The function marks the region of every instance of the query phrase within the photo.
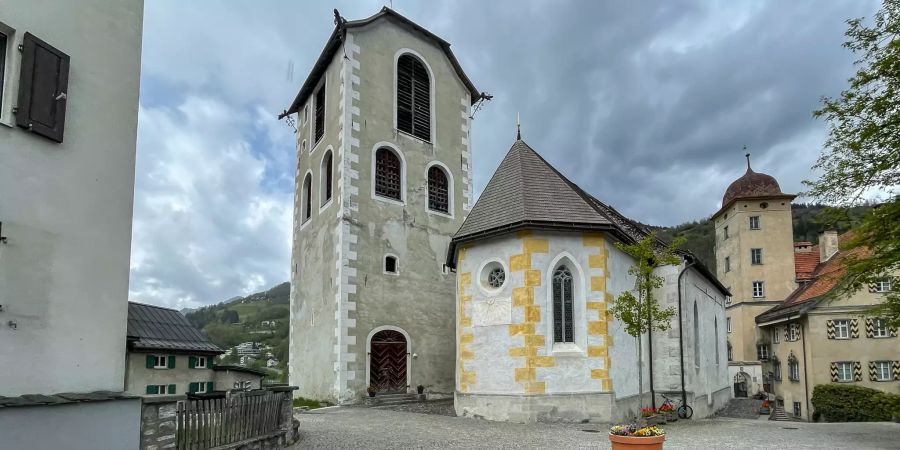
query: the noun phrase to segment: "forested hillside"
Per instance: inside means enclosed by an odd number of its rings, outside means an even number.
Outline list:
[[[826,229],[836,229],[842,233],[857,225],[865,214],[871,209],[872,205],[863,205],[850,208],[829,208],[825,205],[796,203],[792,208],[794,241],[809,241],[817,244],[819,234]],[[673,227],[651,227],[658,229],[660,237],[665,240],[670,240],[678,236],[682,236],[686,239],[683,248],[692,252],[715,274],[716,268],[716,262],[714,252],[714,226],[710,219],[686,223]]]
[[[216,344],[225,350],[243,342],[259,342],[273,347],[272,353],[280,361],[279,368],[286,367],[288,356],[289,306],[290,285],[287,281],[265,291],[260,292],[244,297],[239,297],[213,305],[200,308],[187,313],[186,317],[193,325],[199,328]],[[237,363],[236,355],[224,358],[223,363]],[[262,325],[262,321],[275,321],[275,326]],[[266,361],[260,360],[254,365],[262,365]]]

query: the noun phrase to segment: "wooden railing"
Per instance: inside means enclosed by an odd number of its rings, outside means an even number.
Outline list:
[[[209,399],[191,399],[178,402],[176,410],[176,449],[195,450],[212,448],[271,434],[280,430],[283,401],[289,401],[290,392],[274,392],[266,390],[235,394],[225,398]]]

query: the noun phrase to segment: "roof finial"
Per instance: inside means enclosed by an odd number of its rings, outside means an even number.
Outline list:
[[[517,140],[521,140],[521,136],[520,117],[518,111],[517,113]]]
[[[747,170],[749,171],[753,170],[751,169],[750,158],[750,153],[751,152],[747,151],[747,146],[745,145],[744,144],[743,149],[746,153],[745,152],[745,156],[747,160]]]

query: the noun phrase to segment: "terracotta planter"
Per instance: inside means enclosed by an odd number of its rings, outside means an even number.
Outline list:
[[[610,434],[609,437],[613,450],[661,450],[666,436],[639,437],[633,436],[621,436]]]

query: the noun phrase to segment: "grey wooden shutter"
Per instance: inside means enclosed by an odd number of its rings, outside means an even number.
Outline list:
[[[412,134],[417,137],[426,140],[431,141],[430,128],[430,77],[424,64],[412,55],[406,54],[398,58],[397,67],[397,126],[399,130]]]
[[[18,126],[57,142],[63,142],[65,116],[68,88],[69,56],[36,37],[30,33],[26,33],[23,39],[22,58],[16,120]]]
[[[314,102],[315,110],[314,136],[315,138],[313,146],[321,139],[324,133],[325,108],[326,102],[326,83],[324,80],[320,88],[316,93]]]

